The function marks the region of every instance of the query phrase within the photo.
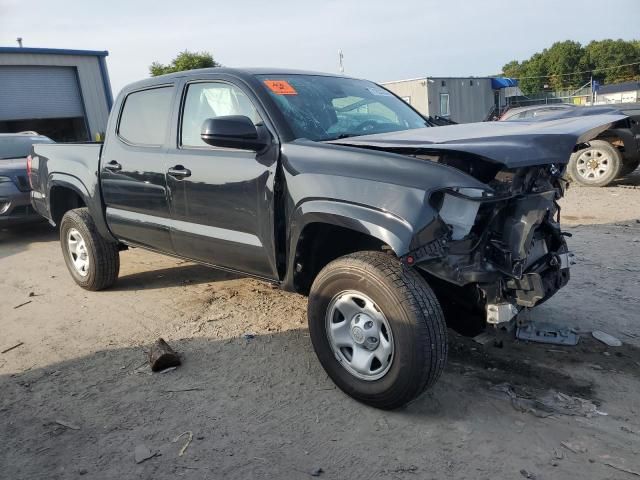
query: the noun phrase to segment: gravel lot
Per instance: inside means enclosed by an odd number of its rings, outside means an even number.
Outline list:
[[[66,271],[55,232],[45,225],[0,231],[0,352],[23,342],[0,356],[0,479],[117,478],[294,478],[376,478],[561,479],[565,478],[632,479],[640,476],[640,254],[640,172],[616,186],[602,189],[572,188],[563,202],[563,215],[578,262],[567,287],[531,315],[533,319],[574,326],[586,333],[577,348],[521,343],[503,335],[503,348],[477,344],[450,331],[451,357],[446,371],[437,386],[404,410],[385,413],[359,404],[335,388],[315,359],[306,328],[306,298],[273,289],[266,284],[136,249],[122,253],[121,280],[109,291],[93,293],[77,288]],[[145,351],[156,338],[163,337],[183,356],[183,365],[174,371],[152,375],[145,361]],[[593,327],[607,331],[625,342],[621,348],[607,348],[587,335]],[[562,407],[549,411],[534,400],[551,398]],[[136,464],[135,448],[157,455]]]

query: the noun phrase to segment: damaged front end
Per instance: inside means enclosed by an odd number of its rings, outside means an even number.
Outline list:
[[[444,165],[436,174],[443,187],[428,190],[428,201],[435,218],[414,234],[406,254],[400,257],[406,265],[420,270],[438,295],[449,321],[473,316],[494,325],[510,322],[521,309],[536,306],[547,300],[568,282],[571,255],[560,227],[560,208],[557,202],[564,194],[567,184],[562,177],[571,153],[577,146],[594,138],[626,116],[610,109],[576,109],[570,117],[552,118],[535,122],[491,122],[409,130],[337,140],[333,143],[394,153]],[[476,180],[475,188],[468,188],[470,184],[455,188],[460,171]],[[456,175],[448,175],[454,168]]]
[[[476,172],[466,172],[478,177],[493,176],[485,189],[469,188],[448,188],[432,192],[429,201],[438,214],[436,220],[415,235],[410,252],[402,257],[402,261],[409,266],[418,268],[434,279],[447,284],[447,288],[440,289],[454,303],[466,303],[467,308],[483,312],[487,323],[496,325],[511,321],[521,309],[533,307],[547,300],[568,282],[571,255],[560,227],[560,208],[557,202],[564,194],[566,183],[562,178],[562,167],[543,165],[501,170],[493,164],[488,163],[482,168],[480,161],[462,163],[476,166]],[[456,164],[443,156],[434,160],[443,163]]]

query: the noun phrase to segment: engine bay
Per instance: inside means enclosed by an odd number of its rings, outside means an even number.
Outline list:
[[[420,155],[421,159],[435,161],[463,171],[486,183],[487,189],[449,188],[433,192],[429,199],[430,204],[438,213],[436,220],[416,235],[417,248],[402,258],[405,264],[416,267],[432,277],[465,291],[464,295],[455,294],[459,302],[462,297],[473,304],[470,308],[485,311],[487,323],[498,324],[509,321],[523,308],[529,308],[544,302],[569,281],[570,254],[565,239],[567,235],[560,229],[560,207],[557,202],[564,194],[568,183],[562,178],[563,166],[545,165],[506,169],[495,163],[475,159],[471,161],[448,154],[440,157],[432,155]]]

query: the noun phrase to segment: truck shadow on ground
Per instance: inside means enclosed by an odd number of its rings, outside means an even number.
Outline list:
[[[5,441],[0,457],[7,478],[38,478],[46,471],[54,478],[73,476],[80,471],[122,479],[133,472],[160,478],[174,478],[190,469],[215,470],[221,478],[252,478],[257,469],[277,478],[306,478],[312,466],[334,461],[321,445],[331,441],[349,447],[349,457],[335,459],[343,462],[370,457],[371,442],[391,445],[400,436],[417,439],[427,428],[451,432],[451,422],[471,421],[480,410],[484,419],[499,418],[511,410],[507,400],[497,402],[490,386],[506,382],[593,398],[598,389],[590,381],[560,372],[559,365],[598,362],[600,370],[638,374],[634,362],[640,359],[638,349],[626,346],[616,355],[602,357],[603,347],[587,341],[581,349],[566,349],[566,353],[549,353],[549,345],[528,345],[505,342],[503,347],[481,346],[450,332],[450,363],[439,384],[406,408],[388,413],[361,405],[336,389],[316,360],[305,328],[249,338],[194,338],[169,341],[182,356],[183,365],[168,373],[151,373],[146,360],[145,346],[107,350],[15,374],[0,375],[0,430]],[[134,460],[134,449],[141,443],[161,455],[137,466]],[[172,440],[186,430],[194,436],[185,457],[177,454],[186,437],[177,444]],[[260,460],[278,451],[278,463]],[[27,355],[18,348],[10,355]]]
[[[493,383],[507,382],[513,385],[527,386],[536,389],[552,389],[568,394],[597,400],[597,387],[592,380],[573,375],[573,367],[585,367],[597,372],[624,373],[640,379],[640,348],[627,344],[614,349],[610,348],[587,335],[582,335],[578,346],[561,346],[548,344],[524,342],[514,339],[513,333],[497,332],[494,340],[482,345],[475,343],[473,339],[461,336],[450,330],[450,368],[457,368],[462,375],[471,370],[475,376]]]
[[[618,179],[613,182],[611,186],[640,186],[640,169],[636,169],[634,172],[629,174],[622,178]]]
[[[162,289],[167,287],[218,282],[243,278],[242,276],[232,273],[197,264],[188,263],[181,265],[170,267],[143,271],[130,274],[126,274],[119,277],[115,285],[108,290],[112,291],[120,291]]]
[[[2,246],[0,253],[0,258],[4,258],[19,253],[28,249],[31,244],[39,242],[45,242],[58,241],[59,235],[57,230],[49,224],[45,222],[33,223],[2,228],[0,228],[0,246]]]

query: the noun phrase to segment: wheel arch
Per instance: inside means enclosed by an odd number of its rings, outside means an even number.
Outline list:
[[[601,140],[606,141],[619,150],[622,156],[623,161],[628,162],[640,159],[640,150],[635,136],[631,130],[623,128],[613,128],[605,131],[595,138],[597,140]]]
[[[66,212],[72,209],[83,207],[87,207],[91,215],[94,219],[98,232],[106,239],[113,241],[115,240],[109,231],[107,227],[100,202],[101,198],[97,188],[92,195],[81,180],[72,175],[57,172],[50,174],[48,182],[48,207],[51,219],[55,225],[59,225],[62,218]]]
[[[48,194],[49,202],[49,209],[51,216],[51,220],[58,226],[64,214],[69,210],[86,206],[89,195],[87,190],[81,182],[73,176],[61,174],[52,174],[48,182],[49,188]]]
[[[310,200],[298,206],[291,218],[288,245],[287,273],[283,283],[286,289],[306,294],[317,273],[329,262],[340,256],[362,250],[384,249],[397,256],[407,254],[414,232],[413,227],[405,220],[388,212],[361,205],[331,200]]]

